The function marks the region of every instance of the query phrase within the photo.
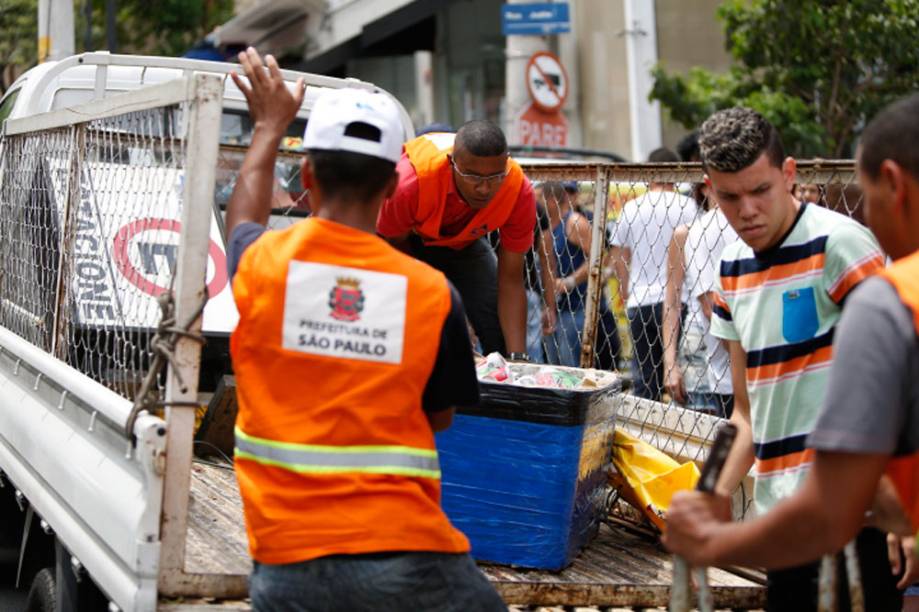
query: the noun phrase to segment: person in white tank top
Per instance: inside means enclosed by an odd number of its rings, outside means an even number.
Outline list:
[[[709,391],[696,397],[690,390],[690,405],[714,406],[721,417],[728,417],[732,406],[733,394],[729,355],[723,343],[710,334],[711,300],[710,294],[715,288],[714,282],[717,265],[724,247],[739,238],[719,209],[715,206],[690,225],[684,251],[685,274],[684,286],[688,289],[691,301],[699,303],[703,316],[697,319],[703,324],[703,339],[707,360],[707,375]]]

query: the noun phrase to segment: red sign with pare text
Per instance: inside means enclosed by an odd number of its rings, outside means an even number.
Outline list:
[[[568,121],[560,111],[549,113],[542,111],[532,103],[518,118],[517,131],[521,145],[557,147],[566,147],[568,140]]]

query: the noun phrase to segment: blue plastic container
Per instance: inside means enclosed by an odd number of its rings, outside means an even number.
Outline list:
[[[496,383],[481,382],[481,407],[458,413],[449,429],[436,435],[442,474],[443,507],[454,525],[471,540],[473,557],[478,560],[538,569],[559,570],[570,564],[579,551],[596,535],[605,507],[605,487],[615,424],[614,402],[609,400],[621,388],[617,378],[600,389],[568,390],[523,387]]]

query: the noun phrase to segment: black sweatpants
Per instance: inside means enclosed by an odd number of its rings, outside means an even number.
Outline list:
[[[855,539],[865,599],[865,610],[871,612],[900,612],[903,602],[903,593],[895,588],[898,578],[891,573],[888,559],[885,534],[873,528],[863,528]],[[772,612],[808,612],[817,610],[818,600],[819,561],[805,565],[781,570],[774,570],[767,573],[767,611]],[[848,584],[845,578],[845,563],[843,554],[839,553],[837,560],[837,599],[839,612],[844,612],[850,609],[849,603]]]
[[[485,238],[480,238],[468,246],[459,250],[448,247],[434,247],[424,245],[420,237],[413,234],[410,239],[410,253],[416,258],[442,272],[455,287],[460,295],[467,315],[482,346],[483,355],[495,352],[506,354],[504,337],[499,322],[497,304],[497,258],[493,249]]]

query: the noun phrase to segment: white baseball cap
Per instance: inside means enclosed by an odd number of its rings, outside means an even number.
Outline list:
[[[303,147],[308,150],[346,151],[380,158],[396,163],[400,160],[403,141],[403,128],[398,109],[394,101],[386,95],[354,88],[328,89],[317,98],[309,116],[303,139]]]

